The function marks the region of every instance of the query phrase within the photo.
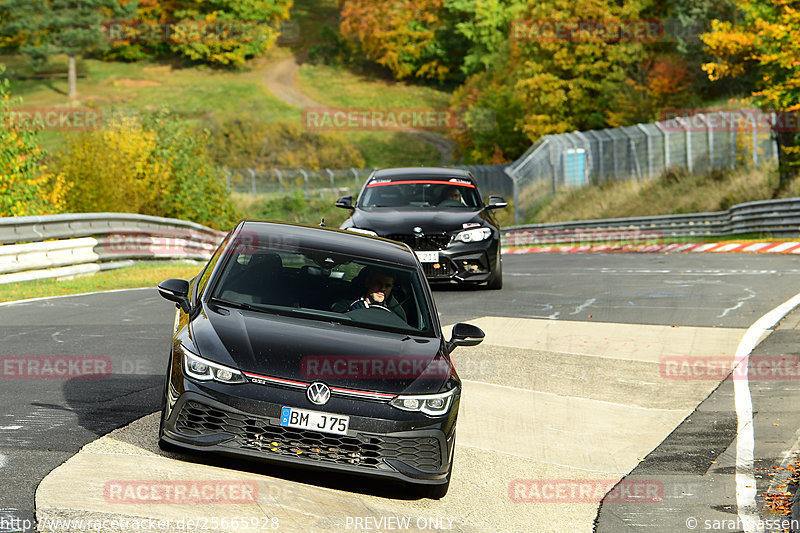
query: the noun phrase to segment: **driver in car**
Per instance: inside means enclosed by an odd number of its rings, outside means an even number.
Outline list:
[[[356,300],[349,305],[348,310],[373,307],[375,306],[383,308],[389,311],[389,300],[394,284],[394,277],[389,273],[385,271],[372,270],[367,275],[364,282],[366,289],[364,296]]]
[[[348,305],[344,310],[340,304],[335,304],[334,309],[338,311],[343,312],[359,309],[380,309],[397,314],[401,319],[406,320],[406,316],[404,311],[397,301],[391,301],[391,294],[394,287],[395,277],[390,271],[374,269],[369,269],[364,278],[364,292],[362,296]]]

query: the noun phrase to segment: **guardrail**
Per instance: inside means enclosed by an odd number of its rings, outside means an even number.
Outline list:
[[[73,276],[132,265],[134,260],[148,259],[186,259],[207,261],[225,234],[195,223],[173,219],[133,214],[107,213],[91,213],[25,217],[0,218],[0,271],[0,284],[46,278]]]
[[[130,265],[137,259],[177,259],[208,260],[225,233],[191,222],[143,215],[112,213],[91,213],[25,217],[0,218],[0,284],[35,279],[71,276]],[[737,205],[726,211],[715,212],[581,221],[552,224],[536,224],[503,228],[503,245],[513,247],[570,243],[656,241],[666,238],[717,237],[745,234],[767,234],[785,237],[800,236],[800,198],[751,202]]]
[[[800,198],[749,202],[736,205],[725,211],[701,213],[594,220],[547,224],[537,224],[507,227],[503,229],[503,245],[511,247],[571,243],[637,241],[653,241],[666,238],[719,237],[743,234],[767,234],[785,237],[800,236]]]

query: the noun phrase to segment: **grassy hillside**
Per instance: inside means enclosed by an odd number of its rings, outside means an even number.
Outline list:
[[[624,217],[703,212],[725,210],[738,203],[781,197],[792,197],[800,195],[800,180],[794,182],[792,186],[782,191],[777,190],[778,179],[777,170],[773,165],[755,169],[739,169],[730,173],[715,172],[703,175],[693,175],[683,171],[669,172],[654,180],[613,182],[571,190],[562,191],[554,197],[546,195],[536,208],[525,217],[525,223],[541,223]]]

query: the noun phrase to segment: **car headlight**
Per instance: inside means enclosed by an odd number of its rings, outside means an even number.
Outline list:
[[[467,243],[472,242],[477,242],[485,240],[492,236],[492,230],[489,228],[478,228],[476,229],[472,229],[460,232],[456,235],[455,239],[459,241]]]
[[[350,231],[367,235],[376,236],[377,236],[377,233],[373,231],[366,229],[359,228],[353,227],[347,228],[347,230]]]
[[[216,381],[229,384],[243,383],[247,381],[239,371],[207,360],[200,357],[181,345],[181,351],[183,355],[183,365],[185,373],[192,378],[202,381]]]
[[[389,404],[396,408],[407,411],[421,412],[431,416],[440,416],[446,414],[449,410],[451,406],[453,398],[458,389],[454,389],[449,392],[431,395],[416,395],[412,396],[400,395],[389,402]]]

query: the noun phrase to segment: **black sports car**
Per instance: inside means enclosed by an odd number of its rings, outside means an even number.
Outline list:
[[[431,283],[448,282],[483,284],[491,289],[502,289],[502,266],[500,248],[500,230],[493,215],[493,210],[507,206],[507,202],[500,196],[491,196],[485,206],[472,173],[462,169],[417,167],[377,170],[368,178],[355,205],[351,196],[340,197],[336,206],[352,210],[352,215],[342,224],[341,229],[384,237],[408,244],[417,254],[427,278]]]
[[[264,460],[383,476],[418,484],[429,497],[441,497],[446,493],[451,475],[461,383],[448,355],[457,346],[474,346],[483,340],[481,329],[467,324],[455,324],[451,340],[444,339],[432,295],[413,251],[401,243],[334,229],[265,222],[242,222],[228,234],[201,274],[191,281],[172,279],[159,284],[160,295],[178,304],[174,335],[165,386],[158,445],[241,455]]]

